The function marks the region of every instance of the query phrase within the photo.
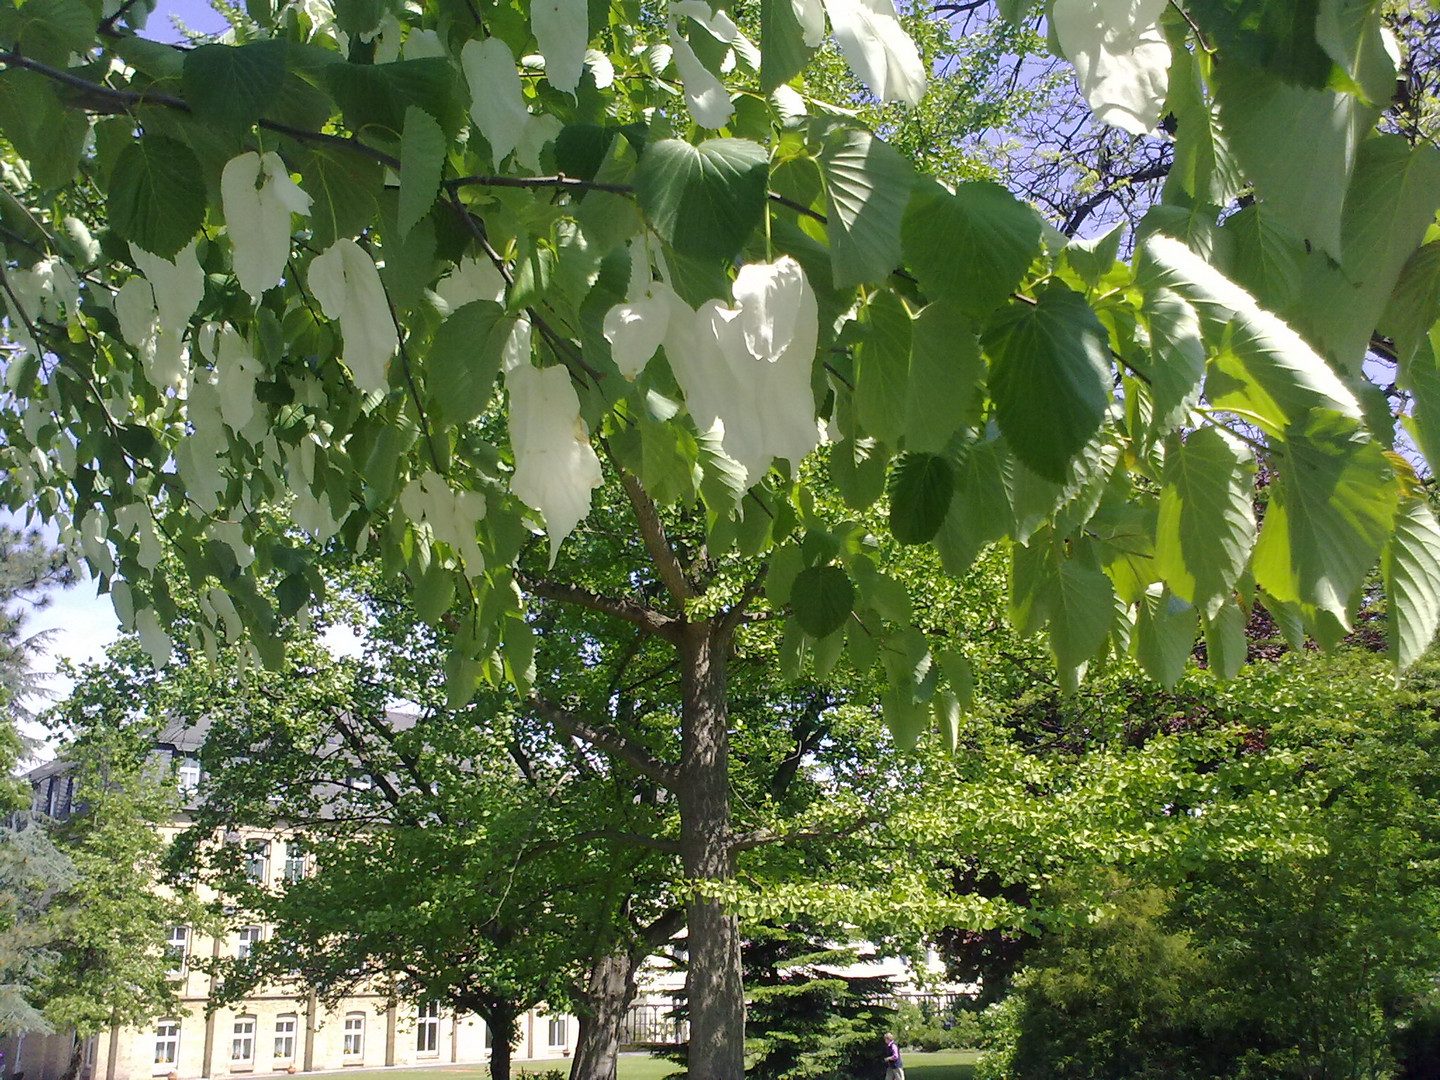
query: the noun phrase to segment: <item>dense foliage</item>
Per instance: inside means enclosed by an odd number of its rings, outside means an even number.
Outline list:
[[[0,496],[53,521],[98,574],[158,665],[183,633],[196,654],[234,642],[272,667],[328,586],[307,538],[341,561],[376,557],[444,642],[449,706],[502,687],[546,723],[632,768],[675,799],[687,900],[693,1075],[736,1080],[743,1069],[743,996],[734,876],[744,843],[731,821],[729,661],[755,619],[781,623],[784,652],[883,681],[882,712],[900,747],[912,747],[935,716],[953,737],[973,679],[965,642],[936,634],[851,514],[883,505],[890,539],[933,547],[950,575],[995,541],[1008,552],[1008,617],[1025,636],[1043,630],[1062,684],[1073,688],[1096,658],[1127,651],[1158,681],[1174,683],[1202,631],[1211,670],[1233,676],[1243,659],[1246,614],[1259,602],[1296,635],[1337,642],[1377,561],[1388,593],[1390,647],[1402,666],[1422,654],[1440,620],[1440,535],[1411,458],[1393,452],[1396,416],[1362,365],[1383,330],[1421,452],[1437,446],[1435,229],[1440,156],[1417,129],[1377,129],[1400,66],[1379,5],[1358,0],[1194,0],[1178,5],[1054,0],[1043,12],[1096,117],[1124,132],[1173,132],[1175,167],[1126,264],[1118,237],[1069,242],[997,183],[943,185],[810,84],[805,65],[828,36],[871,96],[924,112],[929,69],[888,0],[759,0],[757,44],[726,11],[702,2],[253,0],[225,42],[178,49],[137,36],[145,6],[82,0],[0,4],[3,289],[13,350],[0,419]],[[567,697],[535,663],[542,604],[569,603],[624,623],[677,665],[679,706],[668,746],[652,746],[600,699]],[[621,535],[599,576],[569,539],[580,524]],[[181,588],[204,598],[197,619],[182,613]],[[1003,14],[1021,24],[1039,9],[1007,2]]]

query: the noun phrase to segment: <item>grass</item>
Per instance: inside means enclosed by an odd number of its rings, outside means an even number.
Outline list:
[[[971,1080],[977,1055],[974,1051],[952,1051],[930,1053],[906,1053],[906,1080]],[[377,1071],[346,1071],[344,1080],[488,1080],[488,1064],[479,1064]],[[619,1059],[618,1080],[661,1080],[681,1067],[669,1061],[640,1054],[626,1054]],[[533,1076],[557,1069],[567,1072],[571,1063],[567,1059],[516,1062],[512,1069],[512,1079],[520,1080],[522,1071]]]

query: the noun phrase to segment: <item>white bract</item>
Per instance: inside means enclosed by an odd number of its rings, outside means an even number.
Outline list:
[[[673,53],[673,59],[682,83],[686,105],[694,121],[702,127],[714,130],[725,126],[735,111],[727,90],[719,78],[703,65],[686,39],[680,36],[673,14],[669,28],[669,40]]]
[[[436,305],[443,317],[447,316],[466,304],[478,300],[487,300],[503,304],[506,287],[505,278],[488,258],[481,259],[466,257],[461,260],[454,270],[441,279],[435,287],[434,296],[440,303]]]
[[[212,358],[216,369],[220,411],[224,421],[237,434],[250,422],[255,412],[255,383],[263,368],[249,344],[233,327],[226,325],[219,329],[217,348]]]
[[[510,490],[520,499],[543,515],[550,543],[552,567],[562,541],[589,512],[591,491],[602,483],[601,465],[589,442],[587,429],[580,416],[578,396],[563,365],[539,370],[526,363],[508,372],[504,379],[510,394],[509,429],[516,464]]]
[[[386,388],[386,368],[398,345],[398,338],[385,291],[375,264],[369,255],[353,240],[341,239],[312,261],[308,275],[309,286],[328,318],[339,321],[344,344],[343,358],[357,386],[367,392],[383,392]]]
[[[697,426],[703,431],[719,426],[725,452],[746,469],[748,486],[758,482],[777,457],[798,464],[820,441],[810,377],[818,339],[818,306],[803,270],[795,260],[786,255],[772,264],[749,264],[741,269],[731,290],[737,306],[729,309],[716,299],[705,303],[684,328],[672,308],[665,341],[667,356]]]
[[[901,25],[892,0],[824,0],[836,41],[852,70],[876,96],[882,99],[917,105],[925,94],[926,70],[917,48]],[[806,18],[813,19],[807,7]]]
[[[461,63],[470,91],[472,102],[470,113],[472,120],[490,146],[496,166],[518,146],[531,119],[525,100],[514,55],[506,44],[497,37],[467,41],[461,52]]]
[[[483,572],[485,564],[476,540],[476,524],[486,513],[486,500],[481,492],[452,490],[445,479],[432,471],[428,471],[409,483],[400,493],[398,501],[402,511],[414,525],[428,524],[435,538],[448,545],[460,555],[464,562],[466,576],[473,577]]]
[[[139,636],[142,647],[149,657],[155,669],[159,670],[166,666],[170,658],[173,645],[172,639],[160,624],[158,617],[153,608],[146,607],[135,613],[135,630]]]
[[[445,49],[436,30],[411,30],[405,40],[402,49],[402,56],[406,60],[446,56]]]
[[[143,276],[129,278],[115,294],[114,305],[122,336],[137,352],[151,382],[158,387],[175,386],[183,380],[186,369],[184,339],[189,320],[203,298],[204,276],[196,255],[196,241],[192,242],[171,260],[155,256],[131,243],[130,251]]]
[[[1055,0],[1052,17],[1056,35],[1068,59],[1074,65],[1082,92],[1099,120],[1134,134],[1147,134],[1158,125],[1166,97],[1171,52],[1158,22],[1167,0]]]
[[[241,286],[257,302],[265,291],[279,284],[291,252],[291,213],[308,215],[313,199],[292,181],[278,154],[247,152],[229,160],[221,174],[221,191],[228,236],[232,247],[232,266]]]
[[[824,38],[825,20],[824,0],[791,0],[792,9],[802,31],[802,37],[806,46],[812,48],[818,47]]]
[[[532,0],[530,7],[532,28],[545,63],[546,80],[556,89],[573,94],[578,86],[584,65],[589,34],[587,0]]]

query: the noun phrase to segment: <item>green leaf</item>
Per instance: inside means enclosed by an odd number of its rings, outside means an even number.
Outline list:
[[[1155,540],[1156,569],[1175,595],[1212,615],[1231,596],[1255,544],[1256,528],[1252,505],[1255,456],[1241,443],[1217,427],[1203,427],[1191,432],[1182,445],[1177,436],[1170,441],[1167,449]]]
[[[1113,625],[1115,608],[1114,592],[1109,578],[1100,570],[1073,558],[1062,561],[1055,579],[1048,584],[1049,635],[1051,648],[1058,666],[1063,669],[1078,669],[1090,661],[1103,645]]]
[[[861,603],[874,611],[887,621],[899,625],[909,625],[913,617],[913,603],[904,585],[898,580],[874,569],[874,564],[867,558],[857,558],[851,565],[858,588]]]
[[[1236,163],[1220,128],[1217,108],[1207,97],[1199,63],[1188,49],[1174,49],[1172,53],[1166,109],[1175,119],[1175,145],[1173,162],[1165,183],[1164,196],[1166,202],[1178,202],[1177,195],[1183,193],[1190,201],[1211,205],[1225,206],[1245,188]]]
[[[964,573],[984,547],[1008,534],[1014,526],[1006,470],[1014,464],[1002,440],[976,440],[969,445],[958,464],[953,493],[945,519],[933,540],[945,572],[958,576]]]
[[[953,305],[943,302],[929,304],[913,319],[904,426],[905,447],[910,450],[937,453],[945,449],[955,431],[978,421],[980,402],[979,385],[984,375],[984,365],[972,322]]]
[[[49,190],[65,186],[73,179],[91,127],[83,112],[64,108],[55,92],[55,84],[41,75],[16,68],[0,71],[0,129],[19,155],[28,162],[33,180],[42,189]]]
[[[466,120],[458,73],[447,59],[438,56],[376,65],[337,62],[324,68],[322,77],[325,85],[341,109],[347,126],[358,134],[366,133],[398,138],[403,131],[407,107],[415,106],[430,114],[451,139],[464,127]]]
[[[1388,104],[1395,91],[1396,66],[1387,49],[1382,31],[1381,4],[1378,0],[1319,0],[1315,26],[1315,39],[1328,56],[1348,75],[1370,104],[1380,106]]]
[[[170,258],[186,246],[203,224],[206,208],[205,188],[198,161],[189,146],[165,136],[148,136],[131,143],[121,154],[112,173],[108,203],[110,225],[122,236],[155,255]]]
[[[1414,404],[1405,420],[1406,429],[1417,443],[1428,462],[1440,462],[1440,369],[1433,344],[1436,335],[1421,339],[1421,344],[1413,358],[1401,363],[1397,383],[1411,394]]]
[[[834,285],[838,288],[851,288],[859,284],[885,281],[901,262],[901,229],[914,180],[913,167],[898,151],[862,128],[836,124],[826,133],[817,159],[826,191]]]
[[[1411,496],[1402,501],[1397,512],[1393,534],[1387,545],[1382,564],[1390,625],[1387,635],[1391,658],[1402,671],[1428,650],[1440,623],[1440,529],[1424,497]]]
[[[1359,377],[1368,345],[1407,260],[1419,245],[1440,204],[1440,149],[1423,145],[1412,148],[1401,136],[1382,134],[1367,140],[1360,149],[1342,221],[1343,267],[1338,267],[1317,254],[1310,257],[1297,316],[1298,327],[1343,370]]]
[[[99,21],[96,8],[82,0],[28,0],[23,4],[0,6],[0,34],[8,45],[27,57],[62,69],[68,67],[71,53],[87,54],[94,46]]]
[[[1394,341],[1397,356],[1403,364],[1416,356],[1426,335],[1440,318],[1440,239],[1425,244],[1410,255],[1400,274],[1381,320],[1380,329]]]
[[[1231,601],[1223,605],[1213,618],[1202,618],[1204,630],[1207,665],[1210,671],[1226,682],[1233,679],[1245,662],[1248,645],[1245,629],[1246,621],[1245,615],[1237,602]]]
[[[1100,428],[1110,400],[1108,335],[1083,296],[1057,283],[1043,290],[1034,304],[1013,302],[993,319],[982,341],[991,359],[989,387],[999,425],[1016,457],[1041,477],[1062,484],[1070,461]]]
[[[415,106],[406,109],[404,130],[401,143],[401,169],[397,218],[398,231],[402,237],[408,234],[415,224],[428,214],[435,201],[445,157],[446,145],[445,137],[437,122],[425,111]]]
[[[534,682],[536,672],[535,657],[536,648],[534,631],[529,622],[522,618],[506,618],[504,623],[502,653],[506,675],[520,697],[526,698]]]
[[[942,671],[954,694],[960,709],[967,712],[972,706],[974,694],[974,682],[972,665],[964,654],[955,649],[941,649],[938,658]]]
[[[763,147],[746,140],[717,138],[695,146],[670,138],[646,146],[635,174],[636,196],[643,212],[661,237],[683,254],[712,259],[731,257],[743,246],[764,216],[768,174],[768,157]]]
[[[1040,217],[997,184],[976,181],[959,185],[953,196],[933,180],[917,184],[904,215],[902,241],[905,259],[931,300],[947,300],[975,319],[986,316],[1016,289],[1033,259],[1040,253],[1042,230]]]
[[[1269,204],[1255,201],[1227,219],[1223,227],[1224,232],[1233,237],[1233,255],[1229,276],[1259,300],[1263,307],[1277,311],[1286,309],[1300,293],[1302,261],[1305,255],[1305,248],[1290,231],[1276,222]]]
[[[1216,94],[1224,131],[1241,167],[1273,212],[1276,221],[1300,239],[1342,260],[1341,214],[1362,133],[1370,126],[1372,116],[1354,96],[1333,91],[1301,88],[1261,71],[1229,63],[1217,66]]]
[[[1199,401],[1206,360],[1200,320],[1193,306],[1177,293],[1167,289],[1153,289],[1145,295],[1141,310],[1149,326],[1151,340],[1148,388],[1153,406],[1152,427],[1156,432],[1167,432],[1183,422],[1190,410]]]
[[[1373,567],[1390,532],[1398,501],[1393,470],[1380,446],[1368,438],[1352,418],[1317,411],[1304,428],[1288,432],[1253,561],[1256,582],[1280,602],[1309,604],[1344,621],[1368,571]]]
[[[830,476],[846,505],[855,510],[863,510],[872,505],[884,491],[889,454],[885,444],[869,439],[848,438],[832,445],[829,455],[829,470]]]
[[[954,488],[954,475],[949,463],[939,455],[919,453],[906,453],[901,456],[892,474],[889,523],[895,539],[902,544],[917,544],[929,541],[938,531],[948,512]]]
[[[368,33],[376,28],[385,10],[384,0],[336,0],[334,7],[337,28],[343,33],[353,37]]]
[[[182,82],[186,100],[200,119],[231,129],[248,129],[256,123],[276,98],[286,77],[287,42],[271,39],[240,46],[212,44],[199,46],[185,54]]]
[[[564,175],[588,181],[593,180],[605,161],[608,150],[619,129],[615,127],[596,124],[572,124],[562,128],[555,140],[554,151],[556,168]]]
[[[797,574],[789,591],[789,601],[796,620],[806,633],[817,639],[826,637],[842,627],[853,609],[855,598],[855,588],[843,569],[833,565],[808,567]]]
[[[1196,610],[1160,586],[1153,586],[1138,604],[1136,628],[1131,651],[1147,674],[1169,690],[1180,679],[1193,648],[1196,630]]]
[[[1064,248],[1064,256],[1071,269],[1092,289],[1113,269],[1117,260],[1120,245],[1128,226],[1123,223],[1114,227],[1103,236],[1091,238],[1073,237]]]
[[[311,209],[312,245],[322,250],[339,238],[356,236],[371,222],[377,211],[376,196],[380,189],[383,176],[380,163],[344,149],[323,147],[311,150],[301,161],[303,187],[315,200]]]
[[[793,78],[801,72],[815,51],[804,43],[802,29],[796,17],[791,0],[760,0],[761,90],[767,94]]]
[[[413,595],[416,616],[424,623],[435,624],[449,608],[454,598],[455,588],[454,575],[433,559],[416,584]]]
[[[855,404],[859,422],[866,433],[890,445],[898,443],[904,431],[907,404],[912,333],[912,318],[902,299],[888,289],[876,293],[861,314],[861,324],[868,329],[868,334],[856,347]]]
[[[438,411],[451,423],[461,425],[479,416],[491,399],[502,353],[515,322],[514,317],[506,317],[500,305],[491,301],[477,300],[464,305],[450,315],[437,330],[426,357],[427,387]]]
[[[1273,78],[1302,86],[1323,87],[1329,80],[1332,64],[1315,40],[1317,0],[1189,0],[1186,10],[1226,58],[1261,72],[1268,72]]]
[[[765,579],[765,590],[767,599],[779,608],[789,603],[794,581],[805,566],[798,545],[790,542],[777,547],[770,558],[769,569]]]

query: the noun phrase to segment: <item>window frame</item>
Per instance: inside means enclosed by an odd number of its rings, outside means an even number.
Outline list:
[[[166,1017],[156,1021],[154,1032],[154,1050],[152,1068],[152,1075],[163,1075],[174,1070],[179,1060],[179,1051],[182,1023],[179,1018]],[[164,1047],[168,1047],[168,1056],[165,1055]]]
[[[168,927],[164,950],[166,956],[174,965],[167,969],[167,976],[174,978],[184,978],[188,971],[188,957],[190,945],[190,926],[176,924]]]
[[[245,842],[244,856],[246,877],[249,882],[262,888],[268,884],[271,854],[271,841],[261,839],[252,839]]]
[[[298,1013],[284,1013],[276,1015],[275,1022],[275,1038],[273,1058],[277,1061],[293,1061],[295,1057],[296,1038],[298,1031]],[[288,1052],[282,1052],[283,1044],[288,1044]],[[288,1028],[282,1026],[288,1024]]]
[[[366,1029],[365,1016],[363,1012],[352,1011],[345,1014],[342,1029],[342,1060],[351,1063],[363,1060]]]
[[[253,954],[255,946],[264,940],[263,926],[252,924],[238,928],[237,939],[236,956],[237,960],[246,960]]]
[[[250,1013],[234,1017],[232,1028],[230,1071],[253,1071],[255,1066],[256,1032],[258,1025],[257,1018]],[[242,1044],[248,1047],[248,1056],[240,1056],[239,1051]],[[248,1025],[248,1030],[241,1030],[244,1025]]]
[[[550,1049],[568,1047],[568,1015],[554,1015],[549,1018],[547,1030],[547,1045]],[[560,1037],[558,1042],[555,1037],[558,1029]]]
[[[430,1056],[439,1054],[441,1016],[441,1003],[438,999],[417,1004],[416,1037],[416,1053],[420,1056]]]

